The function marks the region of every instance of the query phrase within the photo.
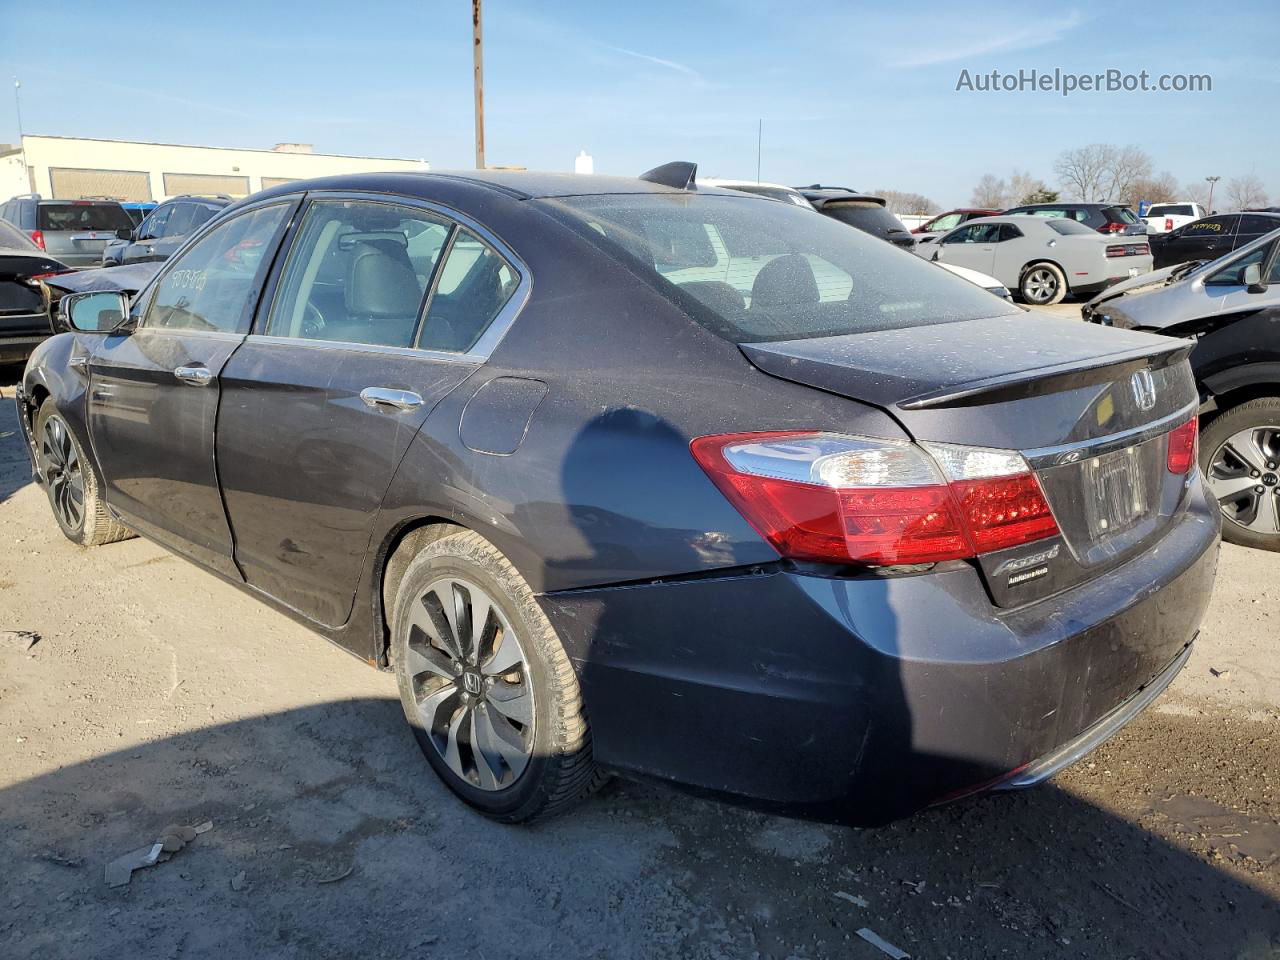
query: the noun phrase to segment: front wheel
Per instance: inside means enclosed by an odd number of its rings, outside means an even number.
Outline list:
[[[1037,263],[1026,268],[1022,275],[1019,285],[1019,293],[1027,303],[1037,306],[1047,306],[1059,303],[1065,296],[1068,291],[1065,276],[1056,265],[1048,263]]]
[[[403,709],[420,747],[437,774],[456,795],[486,815],[504,822],[523,822],[559,812],[592,792],[604,781],[593,761],[590,736],[577,679],[566,652],[523,578],[494,546],[474,532],[460,531],[430,542],[409,564],[397,590],[393,614],[392,653]]]
[[[1230,410],[1210,422],[1201,434],[1201,466],[1207,482],[1222,511],[1224,539],[1234,544],[1280,552],[1280,397],[1265,397],[1245,403]]]
[[[73,542],[85,546],[95,546],[130,538],[135,535],[110,515],[100,495],[97,477],[85,454],[83,445],[72,428],[57,409],[53,398],[45,400],[36,416],[34,434],[37,450],[37,467],[43,480],[55,518],[64,535]]]

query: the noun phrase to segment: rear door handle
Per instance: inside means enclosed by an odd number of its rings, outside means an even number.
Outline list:
[[[381,407],[390,407],[403,411],[415,409],[423,404],[423,399],[419,394],[409,391],[379,387],[366,387],[360,393],[361,400],[368,406],[372,408]]]
[[[174,376],[181,381],[198,386],[208,385],[214,379],[212,374],[204,365],[195,365],[191,366],[180,366],[174,369]]]

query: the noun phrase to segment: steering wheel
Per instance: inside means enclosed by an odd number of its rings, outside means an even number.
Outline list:
[[[319,339],[326,324],[323,316],[319,310],[312,302],[308,301],[305,307],[301,333],[306,339]]]

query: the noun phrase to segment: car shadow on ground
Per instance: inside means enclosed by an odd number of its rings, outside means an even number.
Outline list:
[[[0,388],[5,392],[0,397],[0,503],[4,502],[31,480],[30,462],[22,441],[12,388],[20,381],[23,369],[21,365],[0,365]]]
[[[862,831],[782,819],[629,783],[614,787],[563,817],[530,827],[497,826],[466,809],[430,774],[392,699],[367,698],[320,704],[224,724],[212,724],[68,764],[0,791],[0,954],[6,958],[107,957],[558,957],[879,957],[855,932],[866,926],[918,957],[1273,958],[1280,955],[1280,910],[1264,893],[1055,786],[967,801],[885,828]],[[126,887],[105,886],[104,863],[156,839],[169,823],[215,823],[167,862],[136,872]],[[38,769],[41,737],[80,737],[74,722],[61,731],[36,731],[3,749],[10,768]]]

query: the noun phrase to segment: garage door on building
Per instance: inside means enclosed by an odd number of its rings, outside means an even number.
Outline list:
[[[231,176],[200,174],[163,173],[163,182],[166,195],[171,197],[182,194],[224,194],[234,197],[243,197],[249,194],[249,178],[245,176]]]
[[[288,183],[297,182],[298,178],[267,177],[265,176],[261,178],[261,187],[263,190]]]
[[[94,197],[105,197],[122,201],[152,201],[149,175],[145,172],[135,171],[51,167],[49,170],[53,199],[80,199]]]

